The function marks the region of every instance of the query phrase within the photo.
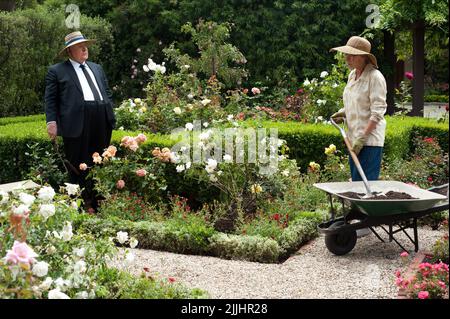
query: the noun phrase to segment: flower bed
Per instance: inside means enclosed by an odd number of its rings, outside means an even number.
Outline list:
[[[17,190],[8,193],[0,192],[0,255],[4,256],[0,261],[0,298],[39,298],[62,299],[75,298],[79,299],[94,298],[198,298],[207,297],[206,293],[198,289],[190,290],[170,280],[147,275],[142,278],[136,278],[124,272],[108,267],[107,261],[119,253],[110,239],[104,236],[94,237],[90,234],[73,228],[72,221],[87,219],[87,215],[78,212],[79,201],[76,197],[78,190],[78,185],[65,184],[66,195],[55,194],[51,187],[42,187],[38,191],[28,192]],[[126,250],[123,255],[117,256],[125,263],[133,263],[133,255]],[[130,239],[130,246],[136,245],[136,239]]]

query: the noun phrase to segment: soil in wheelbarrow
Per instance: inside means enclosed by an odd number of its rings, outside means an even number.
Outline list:
[[[405,199],[418,199],[406,193],[402,192],[388,191],[390,192],[385,193],[385,196],[381,195],[382,196],[375,196],[368,198],[365,199],[370,200],[384,200]],[[349,198],[360,199],[365,195],[364,193],[348,192],[343,192],[338,194]]]

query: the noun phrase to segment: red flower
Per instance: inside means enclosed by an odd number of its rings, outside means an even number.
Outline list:
[[[424,142],[429,143],[433,143],[434,142],[434,138],[428,137],[430,138],[424,138]]]
[[[168,281],[171,283],[175,282],[175,278],[171,277],[168,277]]]
[[[446,112],[449,112],[449,104],[446,104],[445,107]]]
[[[281,220],[280,219],[280,214],[277,213],[273,215],[273,219],[277,221]]]
[[[410,80],[412,80],[414,77],[412,72],[405,72],[405,77],[409,79]]]
[[[430,175],[430,177],[428,177],[428,181],[431,182],[433,181],[433,179]]]

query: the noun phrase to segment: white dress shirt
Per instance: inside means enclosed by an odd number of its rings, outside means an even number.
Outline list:
[[[86,101],[95,101],[95,99],[92,91],[84,74],[82,69],[80,67],[81,64],[71,59],[69,59],[76,72],[78,78],[80,82],[84,97],[85,102]],[[83,64],[84,65],[94,84],[97,89],[100,96],[101,100],[103,100],[103,98],[98,86],[96,79],[93,73],[88,66],[85,61]]]

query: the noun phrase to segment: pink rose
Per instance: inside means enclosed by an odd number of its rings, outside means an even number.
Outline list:
[[[409,253],[405,251],[401,253],[400,256],[403,257],[408,257],[409,255]]]
[[[421,299],[427,299],[429,298],[429,294],[428,291],[420,291],[418,294],[418,298]]]
[[[110,157],[114,157],[116,155],[117,149],[115,146],[112,145],[107,148],[107,152],[112,156]]]
[[[412,72],[405,72],[405,77],[409,79],[410,80],[412,80],[414,77]]]
[[[118,180],[116,184],[116,187],[119,189],[123,189],[125,186],[125,182],[121,179],[122,180]]]
[[[251,90],[254,95],[260,94],[261,92],[259,88],[253,87]]]
[[[136,152],[136,151],[139,147],[137,142],[136,141],[132,141],[134,142],[130,142],[132,143],[128,145],[128,147],[131,151]]]
[[[81,171],[85,171],[87,168],[87,164],[83,163],[82,162],[79,166],[79,168]]]
[[[147,137],[143,134],[142,133],[138,135],[135,139],[138,144],[144,143],[147,139]]]
[[[18,263],[28,264],[28,265],[35,262],[35,257],[39,256],[24,242],[15,241],[11,250],[8,250],[6,255],[5,258],[7,263],[17,264]]]
[[[145,169],[140,169],[136,171],[136,175],[140,177],[142,177],[146,176],[147,172]]]

